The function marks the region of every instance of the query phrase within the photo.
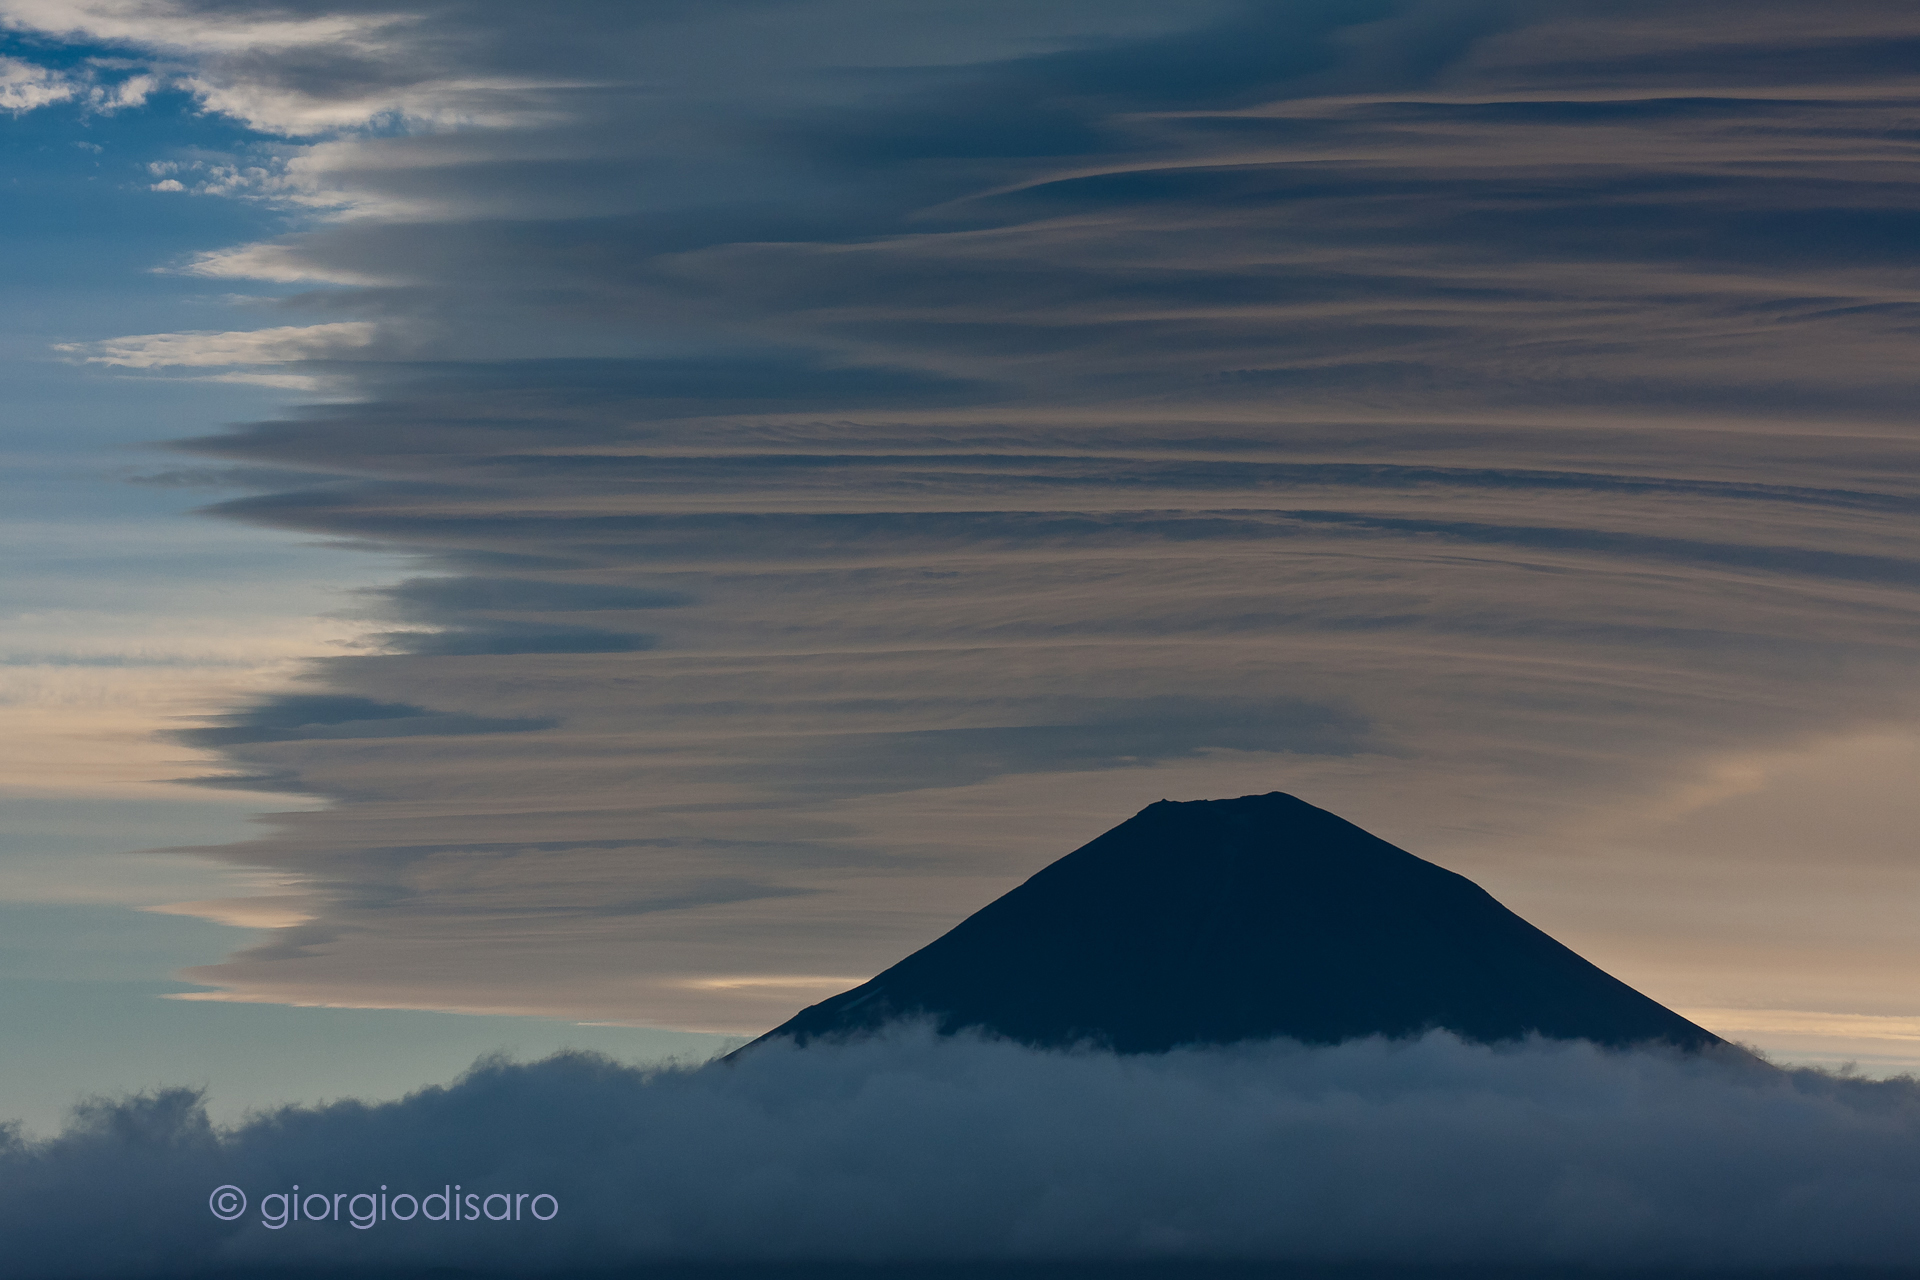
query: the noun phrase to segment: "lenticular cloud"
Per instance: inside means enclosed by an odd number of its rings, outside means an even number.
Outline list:
[[[188,1091],[85,1106],[57,1140],[11,1146],[0,1165],[0,1227],[25,1275],[152,1275],[360,1264],[527,1272],[688,1262],[1242,1259],[1684,1267],[1911,1263],[1920,1248],[1920,1085],[1780,1071],[1741,1058],[1602,1051],[1581,1042],[1474,1047],[1447,1035],[1309,1048],[1283,1042],[1145,1056],[1045,1051],[908,1029],[875,1041],[799,1048],[773,1043],[732,1062],[644,1073],[595,1056],[567,1055],[528,1065],[484,1061],[458,1082],[395,1102],[287,1109],[217,1132]],[[434,1216],[354,1226],[351,1195],[427,1197]],[[550,1221],[462,1219],[460,1209],[538,1193]],[[273,1230],[265,1217],[297,1183],[314,1213]],[[244,1193],[248,1210],[222,1222],[209,1198],[221,1186]]]

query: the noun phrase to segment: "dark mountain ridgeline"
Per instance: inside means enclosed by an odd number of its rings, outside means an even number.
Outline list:
[[[1487,1044],[1536,1035],[1620,1047],[1652,1042],[1695,1051],[1725,1042],[1598,968],[1506,908],[1468,879],[1408,853],[1323,810],[1279,792],[1228,800],[1158,803],[1058,861],[870,981],[800,1012],[762,1038],[852,1037],[902,1018],[931,1018],[942,1034],[976,1029],[1039,1047],[1093,1043],[1128,1053],[1279,1037],[1323,1045],[1373,1035],[1403,1037],[1438,1028]]]

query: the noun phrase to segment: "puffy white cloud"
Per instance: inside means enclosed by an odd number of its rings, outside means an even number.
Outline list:
[[[16,114],[53,103],[71,100],[82,88],[64,74],[10,57],[0,57],[0,108]]]
[[[142,105],[160,83],[152,74],[139,74],[104,83],[100,81],[95,67],[84,64],[75,71],[63,71],[41,66],[14,57],[0,56],[0,109],[15,114],[62,102],[79,101],[92,111],[109,112]]]

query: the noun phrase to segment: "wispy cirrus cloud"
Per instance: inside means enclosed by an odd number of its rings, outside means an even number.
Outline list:
[[[212,376],[217,380],[243,382],[301,390],[318,390],[326,380],[309,373],[256,371],[253,366],[287,366],[301,363],[362,357],[375,343],[379,327],[372,322],[346,321],[325,324],[223,332],[208,331],[135,335],[84,343],[56,344],[55,348],[86,363],[141,370],[224,368],[237,371]]]
[[[192,332],[138,335],[86,343],[59,344],[55,349],[72,354],[89,363],[144,369],[163,367],[202,367],[255,364],[273,364],[328,358],[344,353],[357,353],[375,340],[376,325],[366,322],[341,322],[310,326],[284,326],[258,330],[225,332]]]
[[[324,265],[304,259],[294,244],[260,243],[207,252],[191,257],[185,265],[174,269],[187,274],[217,279],[264,281],[279,284],[306,283],[362,286],[389,283],[389,276],[372,274],[364,269],[350,269],[337,264]]]

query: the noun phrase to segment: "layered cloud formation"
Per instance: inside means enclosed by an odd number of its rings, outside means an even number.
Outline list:
[[[1756,1063],[1598,1051],[1583,1044],[1469,1047],[1447,1036],[1312,1049],[1281,1043],[1130,1058],[901,1033],[890,1040],[801,1050],[768,1045],[735,1062],[647,1075],[584,1055],[519,1066],[483,1062],[461,1081],[385,1105],[289,1109],[216,1133],[187,1091],[83,1108],[62,1138],[0,1154],[0,1212],[17,1276],[259,1274],[280,1267],[524,1274],[803,1260],[840,1262],[1253,1261],[1745,1270],[1910,1264],[1920,1246],[1920,1095],[1912,1081],[1872,1082],[1774,1070]]]
[[[22,4],[11,24],[128,51],[281,147],[248,194],[315,211],[302,231],[173,265],[282,289],[257,333],[143,334],[74,354],[123,366],[212,368],[333,390],[331,401],[190,444],[237,467],[225,516],[407,557],[391,588],[364,596],[365,650],[315,665],[311,687],[193,731],[233,760],[215,784],[304,791],[336,803],[218,855],[306,886],[312,919],[199,976],[233,998],[523,1011],[751,1032],[896,958],[1047,860],[1155,799],[1289,789],[1470,873],[1669,1003],[1911,1013],[1911,940],[1795,911],[1816,884],[1896,900],[1920,887],[1891,853],[1846,844],[1706,853],[1640,829],[1740,794],[1747,758],[1907,733],[1914,721],[1917,477],[1913,438],[1915,16],[1903,5],[1397,3],[879,4],[857,0],[570,6],[566,22],[524,5]],[[1675,922],[1597,889],[1638,876],[1674,876]],[[1772,877],[1752,912],[1715,914],[1728,884]]]

